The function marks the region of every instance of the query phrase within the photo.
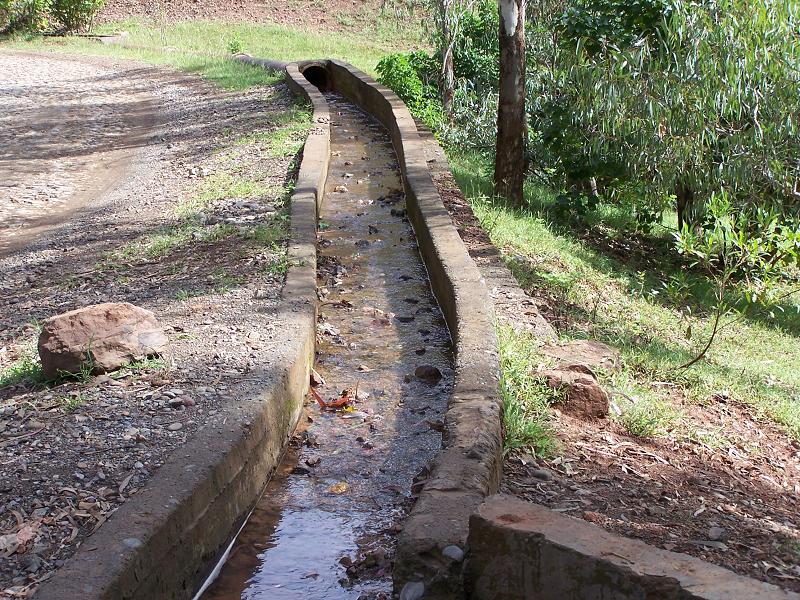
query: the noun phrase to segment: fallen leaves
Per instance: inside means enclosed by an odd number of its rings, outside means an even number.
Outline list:
[[[339,495],[345,493],[349,490],[349,486],[346,482],[342,481],[335,484],[328,488],[328,492]]]
[[[5,559],[15,553],[24,554],[28,550],[30,543],[36,539],[38,530],[42,521],[33,521],[31,522],[18,524],[15,532],[3,535],[0,535],[0,552]],[[15,512],[15,517],[20,520],[20,514]]]
[[[311,388],[311,393],[322,409],[327,410],[334,410],[346,407],[354,402],[357,397],[357,385],[355,391],[349,388],[342,391],[341,395],[336,399],[329,401],[325,401],[317,391],[313,388]]]

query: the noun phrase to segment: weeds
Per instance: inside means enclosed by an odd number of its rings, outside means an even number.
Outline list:
[[[505,432],[505,453],[520,449],[531,451],[538,456],[546,457],[552,454],[556,447],[555,435],[550,425],[548,416],[550,405],[560,399],[559,393],[547,386],[543,378],[532,371],[534,366],[538,361],[538,347],[534,338],[525,334],[516,332],[508,326],[499,326],[498,330],[501,368],[501,393],[503,405]]]
[[[0,388],[25,382],[32,385],[38,385],[44,383],[45,379],[42,370],[42,366],[34,349],[27,349],[19,358],[8,366],[0,369]]]
[[[64,396],[61,400],[61,406],[64,411],[69,414],[74,412],[86,403],[86,398],[83,394],[79,393],[75,393],[68,396]]]

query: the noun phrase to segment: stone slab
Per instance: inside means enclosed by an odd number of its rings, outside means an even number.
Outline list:
[[[728,570],[689,556],[652,547],[641,541],[622,537],[608,532],[590,523],[505,495],[489,497],[470,520],[469,547],[465,577],[467,596],[473,600],[799,600],[800,596],[760,581],[738,575]]]

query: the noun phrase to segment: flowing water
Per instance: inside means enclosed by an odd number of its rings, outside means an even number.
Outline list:
[[[315,388],[325,401],[336,400],[346,388],[355,399],[346,409],[324,410],[312,399],[307,402],[301,425],[280,467],[237,540],[217,579],[202,596],[203,600],[360,599],[390,598],[392,562],[396,535],[413,501],[414,481],[441,445],[442,417],[453,385],[450,335],[429,288],[427,277],[407,216],[397,160],[385,129],[370,117],[335,95],[327,94],[331,109],[331,164],[320,221],[318,241],[318,282],[320,299],[316,369],[326,383]]]

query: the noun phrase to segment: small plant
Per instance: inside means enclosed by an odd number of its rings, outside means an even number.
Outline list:
[[[227,47],[229,54],[239,54],[243,52],[243,44],[240,38],[237,36],[228,40]]]
[[[669,432],[679,417],[678,412],[666,402],[653,400],[639,400],[635,402],[630,402],[626,409],[617,417],[619,421],[629,434],[636,437],[645,438],[663,436]]]
[[[241,285],[244,281],[244,277],[232,274],[220,267],[215,269],[211,275],[215,285],[216,291],[223,294],[228,292],[235,287]]]
[[[175,295],[175,299],[179,301],[185,301],[191,298],[196,296],[201,295],[202,292],[195,290],[178,290]]]
[[[264,270],[268,274],[276,277],[281,276],[285,276],[288,271],[289,263],[287,256],[281,256],[273,260],[266,265]]]
[[[10,365],[4,368],[0,369],[0,388],[24,382],[27,382],[35,385],[44,382],[44,377],[41,364],[37,359],[35,351],[29,349],[23,355]]]
[[[714,285],[715,302],[712,329],[706,342],[693,359],[680,368],[690,368],[707,354],[721,330],[742,319],[752,312],[772,310],[781,301],[797,292],[797,287],[787,290],[783,285],[787,271],[800,265],[800,221],[787,218],[772,210],[761,208],[743,210],[735,206],[724,190],[712,195],[708,205],[708,214],[701,230],[686,225],[675,235],[678,251],[694,260],[693,266],[703,268]]]
[[[66,396],[62,398],[62,407],[67,414],[72,413],[85,404],[86,398],[83,394],[79,393],[73,393],[72,395]]]

